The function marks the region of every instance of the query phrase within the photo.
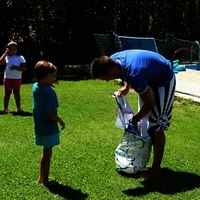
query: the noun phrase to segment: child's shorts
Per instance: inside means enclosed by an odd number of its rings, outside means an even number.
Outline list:
[[[10,89],[20,89],[22,83],[22,79],[14,79],[4,78],[4,84],[5,88]]]
[[[60,136],[58,132],[57,134],[51,135],[39,135],[35,134],[35,141],[36,145],[43,146],[45,148],[49,148],[60,144]]]

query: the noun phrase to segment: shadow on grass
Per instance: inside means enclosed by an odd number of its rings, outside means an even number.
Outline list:
[[[32,116],[34,115],[30,112],[25,111],[23,112],[9,112],[14,116]]]
[[[34,115],[30,112],[25,111],[23,112],[16,112],[15,111],[7,113],[10,114],[14,116],[32,116]],[[8,115],[6,114],[2,111],[0,111],[0,115]]]
[[[67,200],[86,200],[88,196],[88,194],[82,193],[81,190],[77,190],[72,188],[69,186],[61,184],[57,182],[56,184],[48,187],[49,191],[53,193],[53,194],[60,195],[58,196],[62,197]]]
[[[178,193],[184,192],[196,188],[200,187],[200,176],[197,175],[192,173],[185,172],[175,171],[165,168],[164,168],[160,171],[162,175],[158,177],[146,180],[144,180],[141,182],[143,186],[138,188],[124,190],[123,192],[127,195],[134,196],[143,196],[151,192],[158,192],[164,194],[172,195]]]

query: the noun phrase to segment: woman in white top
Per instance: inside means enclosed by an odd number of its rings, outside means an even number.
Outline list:
[[[27,69],[26,62],[26,61],[23,56],[19,54],[18,50],[18,46],[16,42],[12,42],[8,43],[7,47],[3,55],[1,56],[0,61],[0,65],[2,65],[6,64],[6,67],[4,73],[4,86],[5,90],[4,101],[4,112],[6,115],[9,111],[8,106],[11,93],[13,92],[15,99],[16,104],[18,113],[19,112],[23,112],[23,109],[21,108],[20,93],[20,89],[22,81],[22,72],[26,70]]]

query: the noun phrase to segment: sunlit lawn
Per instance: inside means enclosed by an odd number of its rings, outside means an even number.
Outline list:
[[[49,188],[45,188],[38,184],[37,181],[39,170],[39,160],[42,149],[34,144],[33,129],[31,89],[33,84],[22,85],[21,93],[22,101],[22,108],[27,112],[27,116],[20,116],[13,113],[6,115],[0,115],[1,132],[0,137],[0,199],[4,200],[13,199],[19,200],[23,199],[32,200],[71,199],[112,200],[141,199],[150,200],[154,199],[163,200],[172,200],[176,199],[185,200],[200,199],[200,156],[199,152],[200,130],[200,106],[192,102],[181,99],[176,100],[174,104],[173,117],[170,129],[166,134],[167,138],[167,142],[163,161],[161,177],[151,180],[145,182],[141,179],[120,176],[115,170],[114,151],[123,135],[123,130],[115,128],[116,112],[116,104],[114,99],[110,95],[120,87],[113,82],[109,83],[101,81],[90,80],[72,81],[66,81],[62,80],[59,85],[55,87],[60,104],[59,111],[59,115],[63,118],[67,125],[65,130],[61,131],[61,144],[54,149],[51,166],[50,178],[59,182],[60,186]],[[135,111],[137,110],[137,96],[134,92],[127,94],[127,98]],[[9,111],[16,111],[13,95],[10,100]],[[3,110],[3,87],[1,84],[0,106]],[[151,166],[152,158],[148,165]]]

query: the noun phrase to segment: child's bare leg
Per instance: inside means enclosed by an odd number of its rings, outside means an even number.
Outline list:
[[[164,152],[165,143],[166,139],[165,136],[164,131],[158,131],[153,133],[153,151],[154,155],[153,162],[152,166],[150,170],[142,174],[141,176],[145,178],[148,178],[159,175],[160,174],[161,164]]]
[[[20,89],[13,89],[14,99],[15,97],[16,107],[19,108],[20,108],[21,104],[20,93]]]
[[[50,163],[52,154],[52,147],[48,148],[44,148],[43,151],[43,152],[41,156],[40,165],[40,173],[38,181],[43,185],[46,186],[49,184],[49,179],[48,179],[50,167]]]
[[[10,89],[6,88],[5,89],[4,102],[4,108],[6,108],[7,110],[8,107],[10,96],[12,92],[12,89],[8,88]]]

